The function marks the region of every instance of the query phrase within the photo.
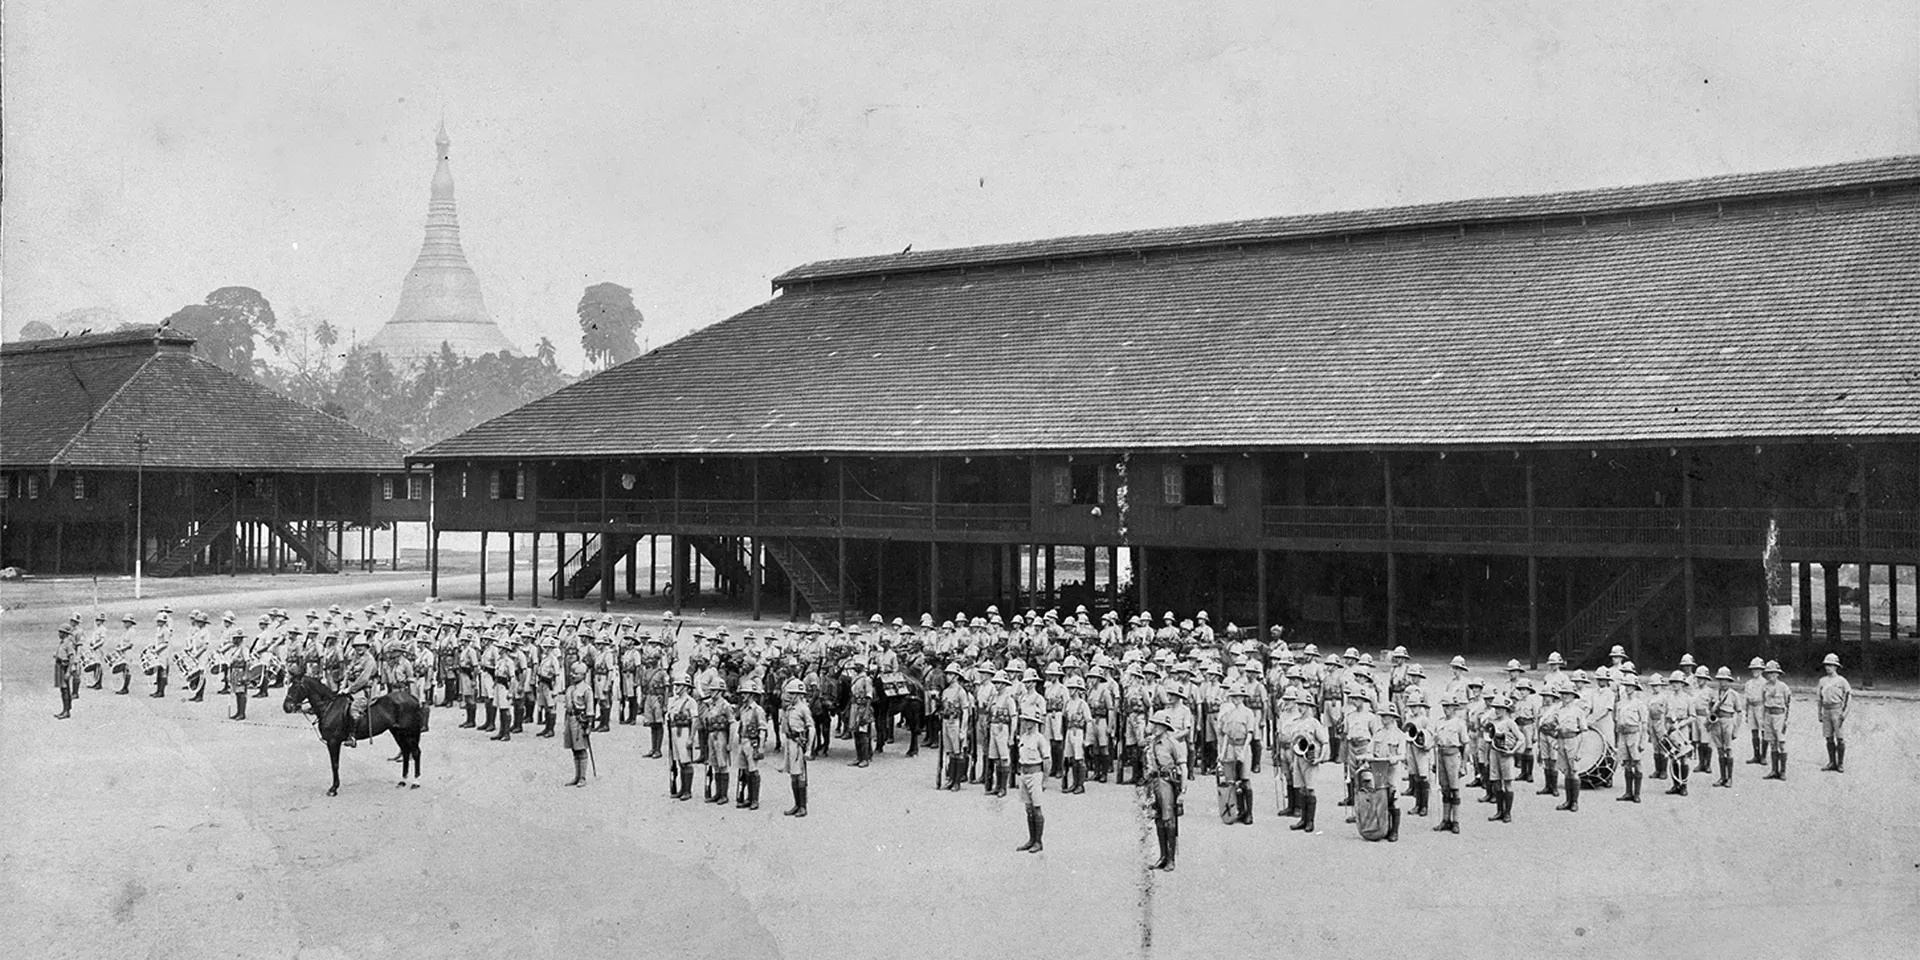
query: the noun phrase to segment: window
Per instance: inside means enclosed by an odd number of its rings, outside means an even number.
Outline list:
[[[8,499],[12,497],[14,481],[13,475],[9,474],[0,474],[0,500]]]
[[[383,477],[381,482],[382,484],[382,499],[388,501],[394,500],[394,480],[390,477]]]
[[[514,499],[521,500],[525,499],[527,490],[526,473],[524,469],[515,470],[514,487]]]
[[[1220,506],[1225,504],[1225,470],[1222,464],[1167,464],[1163,469],[1163,504],[1170,506]]]
[[[525,469],[509,468],[490,472],[489,479],[490,485],[489,490],[491,499],[525,500]]]
[[[468,497],[468,474],[466,470],[462,470],[458,475],[458,498],[464,499]]]
[[[416,500],[426,500],[427,480],[425,476],[414,475],[408,477],[407,491],[407,499]]]
[[[489,499],[500,499],[502,495],[502,472],[497,470],[489,472]]]
[[[40,477],[36,474],[28,474],[26,478],[26,493],[28,499],[38,499],[40,496]]]
[[[87,489],[86,478],[84,474],[75,474],[73,478],[72,487],[74,500],[85,500],[87,496]]]
[[[1098,463],[1082,464],[1075,463],[1070,467],[1070,502],[1077,505],[1098,505],[1105,501],[1105,476],[1101,467]]]

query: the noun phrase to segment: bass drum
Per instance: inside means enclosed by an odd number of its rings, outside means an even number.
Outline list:
[[[1391,764],[1381,761],[1370,761],[1366,770],[1359,772],[1359,781],[1356,786],[1354,806],[1355,822],[1360,836],[1366,841],[1381,841],[1388,835],[1391,824],[1389,781]]]
[[[882,675],[880,679],[880,695],[889,698],[899,698],[907,696],[910,692],[910,685],[905,673],[891,672]]]
[[[1615,749],[1598,731],[1587,730],[1577,739],[1576,748],[1572,755],[1573,771],[1583,788],[1588,790],[1612,787],[1617,761]]]

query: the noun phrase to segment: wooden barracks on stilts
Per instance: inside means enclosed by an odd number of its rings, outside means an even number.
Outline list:
[[[1839,643],[1839,564],[1879,565],[1898,582],[1920,561],[1920,158],[1905,157],[1678,183],[1145,231],[815,263],[776,277],[772,300],[413,455],[434,468],[437,529],[554,534],[555,585],[612,602],[618,566],[632,594],[642,554],[670,534],[673,605],[702,559],[759,614],[768,599],[790,614],[880,612],[889,617],[1059,605],[1209,612],[1251,628],[1280,624],[1322,644],[1411,644],[1540,660],[1550,649],[1589,663],[1619,642],[1645,663],[1700,649],[1729,663],[1728,636],[1754,637],[1772,656],[1799,659],[1766,614],[1798,595],[1797,634]],[[1808,604],[1811,562],[1827,577],[1823,624]]]
[[[371,569],[378,559],[375,538],[382,528],[390,533],[388,563],[398,565],[398,523],[427,521],[429,477],[425,470],[407,474],[403,449],[191,354],[192,338],[162,330],[137,330],[8,344],[0,352],[0,562],[39,575],[133,572],[138,550],[147,576],[293,570],[332,573],[352,564]]]

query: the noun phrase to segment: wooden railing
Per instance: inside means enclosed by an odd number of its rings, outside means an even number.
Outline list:
[[[1031,524],[1031,509],[1028,503],[992,504],[929,503],[849,500],[844,505],[846,527],[867,529],[964,530],[1024,530]],[[833,528],[839,525],[842,506],[839,500],[767,500],[755,507],[752,501],[683,500],[678,503],[677,521],[684,526],[755,527],[772,528]],[[593,524],[609,522],[647,527],[669,527],[676,521],[675,503],[670,500],[591,499],[543,500],[538,503],[538,518],[542,523]]]

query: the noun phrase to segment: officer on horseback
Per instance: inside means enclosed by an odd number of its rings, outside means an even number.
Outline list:
[[[373,696],[373,685],[379,681],[379,667],[370,651],[371,643],[365,633],[353,632],[349,654],[344,668],[341,695],[351,697],[349,708],[351,723],[346,746],[357,747],[358,731]]]

